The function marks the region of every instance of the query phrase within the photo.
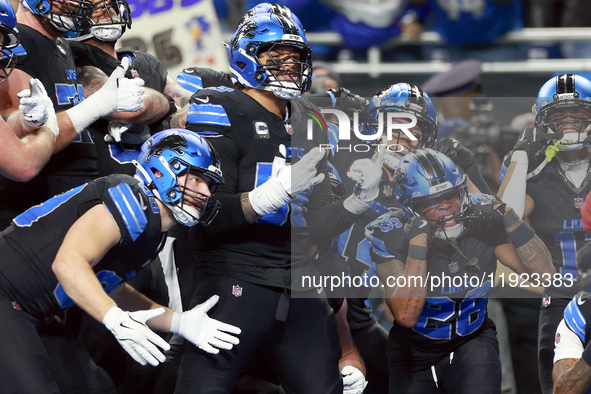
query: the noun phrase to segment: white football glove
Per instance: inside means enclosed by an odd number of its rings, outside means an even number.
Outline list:
[[[20,120],[25,130],[32,131],[37,129],[46,124],[53,133],[57,137],[59,133],[59,129],[57,123],[57,119],[52,101],[50,100],[42,83],[38,78],[30,79],[29,85],[29,89],[25,89],[16,94],[20,99],[19,109],[21,110],[21,115]]]
[[[109,135],[105,139],[106,143],[119,142],[135,145],[142,145],[151,135],[149,126],[141,124],[133,124],[111,120],[109,123],[108,129]]]
[[[134,360],[142,365],[151,364],[153,367],[165,361],[165,355],[157,348],[159,347],[164,350],[169,350],[170,346],[167,342],[155,333],[146,325],[146,321],[162,314],[165,310],[161,308],[131,312],[122,311],[119,307],[113,306],[103,318],[103,323],[113,334],[120,344]]]
[[[125,77],[118,79],[118,84],[116,87],[116,105],[115,112],[121,112],[125,111],[134,112],[143,108],[144,104],[145,95],[144,80],[140,78],[126,79]]]
[[[356,182],[355,192],[344,201],[344,207],[352,213],[360,214],[368,208],[373,200],[378,197],[379,193],[380,182],[382,177],[385,154],[386,149],[380,149],[378,153],[371,159],[365,158],[354,161],[346,175],[351,179]]]
[[[144,104],[144,97],[145,89],[143,88],[144,82],[141,78],[126,79],[125,74],[130,65],[130,61],[128,57],[124,57],[121,61],[121,63],[112,73],[104,85],[96,92],[77,105],[65,111],[69,116],[76,131],[80,133],[90,125],[100,118],[111,115],[114,112],[128,111],[133,112],[137,111],[143,108]]]
[[[316,164],[325,156],[326,151],[314,148],[304,155],[298,162],[291,166],[285,164],[286,149],[284,145],[279,145],[280,156],[275,156],[272,166],[272,172],[270,177],[267,181],[256,188],[249,193],[249,199],[252,207],[259,216],[263,216],[274,212],[281,207],[289,203],[292,197],[300,193],[321,182],[324,178],[324,174],[317,174]]]
[[[242,331],[238,327],[210,318],[206,313],[219,301],[219,296],[214,295],[205,302],[196,306],[190,310],[182,313],[174,312],[171,324],[171,332],[183,337],[191,342],[201,349],[208,353],[215,354],[219,353],[219,349],[231,350],[234,345],[239,344],[239,339],[235,336],[228,334],[229,333],[238,335]]]
[[[343,394],[362,394],[364,390],[368,383],[365,379],[364,375],[360,370],[353,366],[348,365],[344,367],[341,371],[341,375],[343,379]]]

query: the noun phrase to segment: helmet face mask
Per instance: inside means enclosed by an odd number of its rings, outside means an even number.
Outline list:
[[[584,148],[588,142],[585,140],[590,136],[591,126],[591,81],[578,75],[572,74],[562,74],[551,79],[544,84],[540,90],[537,101],[533,108],[535,115],[535,124],[537,128],[555,136],[549,142],[555,144],[560,151],[572,151]]]
[[[223,183],[219,160],[215,151],[207,141],[197,134],[180,129],[172,129],[160,132],[152,136],[142,145],[141,152],[136,165],[137,169],[136,177],[148,187],[155,195],[163,203],[172,211],[177,221],[183,225],[190,226],[200,223],[206,226],[212,221],[221,206],[218,201],[192,188],[187,186],[192,174],[196,175],[209,186]],[[213,193],[212,186],[209,193]]]
[[[0,44],[0,50],[2,50],[0,61],[0,83],[2,83],[12,72],[17,62],[17,58],[12,49],[16,47],[20,44],[18,35],[18,31],[16,27],[16,17],[12,7],[8,0],[0,0],[0,32],[3,38]]]
[[[279,98],[289,100],[297,97],[310,89],[312,72],[311,51],[302,29],[292,20],[284,16],[270,13],[262,13],[254,16],[244,22],[237,30],[229,46],[229,53],[230,67],[234,79],[244,86],[273,92]],[[286,51],[299,53],[299,60],[291,54],[287,60]]]
[[[90,22],[90,29],[83,35],[82,39],[93,37],[101,41],[115,41],[120,38],[127,28],[130,28],[132,23],[131,16],[131,12],[128,4],[126,0],[101,0],[93,4]]]
[[[435,223],[436,227],[435,237],[440,239],[457,238],[464,233],[463,215],[467,205],[468,198],[466,177],[459,170],[448,157],[441,153],[424,147],[404,156],[394,175],[396,188],[396,194],[401,207],[407,217],[422,216]]]
[[[52,27],[62,32],[81,32],[89,28],[90,15],[92,11],[92,3],[82,0],[21,0],[21,3],[34,14],[42,16],[48,20]]]

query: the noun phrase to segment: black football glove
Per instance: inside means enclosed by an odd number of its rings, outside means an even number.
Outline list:
[[[467,208],[463,216],[464,220],[476,223],[497,224],[503,224],[505,213],[506,204],[497,198],[491,199],[481,200],[476,203],[470,203]]]
[[[549,133],[530,127],[523,131],[515,145],[512,151],[519,150],[524,150],[528,156],[529,160],[532,161],[537,152],[541,152],[544,157],[545,152],[541,151],[553,140],[557,138],[557,135],[553,133]]]
[[[459,141],[455,139],[450,137],[446,137],[438,141],[434,149],[448,156],[453,162],[458,167],[465,171],[470,167],[476,163],[476,159],[474,153],[468,149],[463,146]]]
[[[435,233],[435,226],[432,222],[421,216],[414,216],[406,225],[406,230],[408,237],[409,242],[415,237],[423,233],[427,235],[427,245],[429,245]]]
[[[336,103],[335,108],[339,109],[343,111],[350,116],[355,112],[359,112],[359,123],[365,122],[367,119],[367,108],[370,102],[365,98],[353,93],[345,88],[341,88],[337,90],[331,88],[330,91],[334,95],[336,99]]]

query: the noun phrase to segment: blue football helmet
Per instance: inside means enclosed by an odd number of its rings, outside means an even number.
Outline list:
[[[217,201],[196,191],[179,184],[179,177],[188,172],[196,172],[210,180],[210,184],[216,187],[223,182],[221,167],[217,154],[209,142],[198,134],[182,129],[169,129],[157,133],[151,137],[142,145],[140,154],[136,163],[136,177],[164,203],[167,207],[171,209],[177,221],[185,226],[192,226],[198,223],[207,226],[214,218],[222,205]],[[188,205],[182,200],[185,194],[198,201],[199,209]],[[156,170],[163,175],[156,176]],[[210,191],[214,193],[214,187],[210,187]]]
[[[93,3],[83,0],[21,0],[21,4],[34,14],[39,15],[47,19],[54,28],[62,32],[72,31],[75,32],[83,32],[89,28],[89,22],[92,11]]]
[[[229,55],[230,69],[234,79],[243,86],[263,90],[272,91],[278,98],[289,100],[298,97],[310,88],[312,72],[311,51],[303,31],[294,21],[280,14],[262,13],[247,19],[236,31],[229,46]],[[288,46],[297,50],[301,56],[298,61],[271,58],[267,64],[262,64],[259,59],[262,54],[272,52],[278,46]],[[281,80],[279,76],[287,76],[293,78],[291,81]]]
[[[424,208],[459,196],[460,211],[456,216],[439,219],[435,237],[443,239],[450,238],[456,238],[462,235],[464,231],[464,226],[461,218],[468,204],[467,181],[465,175],[461,173],[452,160],[442,153],[429,148],[420,148],[402,157],[401,161],[394,174],[395,192],[399,203],[403,211],[408,218],[415,216],[421,216]],[[443,227],[444,223],[453,219],[456,223],[450,227]]]
[[[367,143],[371,145],[379,142],[375,136],[380,135],[385,139],[387,130],[386,123],[388,118],[386,114],[390,112],[408,113],[414,115],[418,121],[416,125],[421,131],[421,135],[416,137],[420,140],[416,148],[427,147],[433,147],[437,138],[438,128],[435,108],[428,94],[417,86],[405,83],[398,83],[390,86],[377,93],[372,99],[368,108],[368,119],[361,127],[361,132],[368,136]],[[396,154],[390,154],[385,157],[387,161],[385,164],[394,169],[398,163],[400,157],[407,153],[407,151],[401,151]]]
[[[557,136],[549,142],[554,142],[560,151],[568,151],[582,149],[586,143],[585,139],[590,136],[591,124],[591,81],[579,75],[573,74],[563,74],[554,77],[547,81],[540,89],[536,103],[532,109],[535,115],[535,124],[538,129]],[[578,111],[582,110],[589,115],[578,117],[556,119],[556,113],[568,110]],[[578,124],[578,132],[559,133],[560,125],[569,124]],[[553,115],[554,119],[550,120]]]
[[[285,16],[295,22],[302,31],[304,31],[303,25],[299,19],[287,6],[275,3],[266,2],[259,4],[247,11],[238,23],[239,28],[245,21],[254,16],[259,14],[268,13]]]
[[[4,81],[10,74],[16,65],[17,59],[12,49],[19,45],[18,31],[16,27],[16,19],[14,11],[9,1],[7,0],[0,0],[0,33],[2,33],[3,39],[0,43],[0,48],[2,52],[0,60],[0,83]]]
[[[89,29],[85,30],[75,41],[80,41],[95,37],[97,40],[110,42],[118,40],[123,34],[127,28],[131,28],[132,21],[131,16],[131,12],[127,0],[100,0],[92,5],[91,17],[89,19]],[[95,22],[92,15],[95,15],[97,19],[107,17],[99,22]]]

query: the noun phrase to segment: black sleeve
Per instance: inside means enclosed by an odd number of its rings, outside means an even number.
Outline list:
[[[481,193],[486,194],[492,194],[490,189],[488,185],[482,176],[477,164],[475,163],[468,167],[463,170],[473,184],[478,188]]]
[[[240,200],[241,193],[237,193],[238,185],[238,174],[239,154],[236,144],[228,137],[222,136],[218,136],[214,138],[208,138],[219,156],[224,178],[224,184],[220,185],[217,190],[214,197],[222,204],[217,216],[207,228],[207,232],[214,233],[225,231],[248,224],[243,212]]]
[[[321,162],[320,167],[325,176],[324,180],[314,188],[308,207],[308,212],[306,216],[306,220],[308,224],[311,238],[315,244],[320,244],[329,240],[349,228],[359,217],[345,209],[342,201],[332,203],[331,189],[328,174],[328,161],[325,159]]]
[[[308,215],[307,218],[311,238],[314,244],[320,244],[325,242],[340,234],[349,228],[360,216],[347,211],[344,207],[342,201],[331,203]]]

